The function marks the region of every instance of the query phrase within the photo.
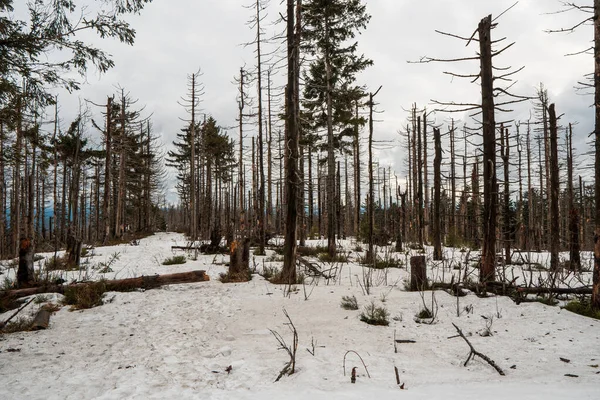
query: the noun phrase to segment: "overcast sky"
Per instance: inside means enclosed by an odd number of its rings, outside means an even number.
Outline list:
[[[98,41],[99,45],[113,56],[116,66],[109,72],[101,76],[91,71],[82,90],[72,95],[62,94],[60,100],[65,127],[76,111],[79,98],[101,103],[121,85],[153,115],[154,132],[161,135],[164,145],[170,145],[182,125],[180,117],[185,117],[185,111],[177,102],[185,94],[187,75],[201,68],[205,87],[202,108],[225,127],[234,127],[237,112],[236,89],[233,80],[242,65],[254,65],[253,52],[241,44],[253,40],[254,34],[246,24],[253,12],[245,7],[250,1],[232,0],[154,0],[137,16],[127,17],[137,32],[135,45],[131,47],[109,40]],[[404,151],[400,146],[398,130],[407,124],[407,110],[413,103],[433,109],[431,100],[477,102],[480,88],[466,80],[453,78],[441,72],[477,73],[478,62],[467,62],[460,64],[408,64],[408,60],[416,60],[425,55],[440,58],[469,57],[475,55],[476,46],[465,47],[464,42],[434,33],[435,29],[469,37],[476,28],[480,19],[489,14],[497,15],[513,4],[516,0],[366,0],[368,12],[373,16],[367,29],[358,39],[360,51],[375,62],[358,80],[372,91],[384,86],[377,97],[379,113],[375,127],[376,139],[392,142],[377,154],[381,165],[390,166],[400,176],[405,176]],[[587,25],[572,34],[548,34],[543,30],[571,26],[585,16],[575,13],[548,15],[561,9],[561,2],[552,0],[520,0],[518,5],[500,18],[498,27],[492,33],[494,39],[507,37],[507,43],[515,40],[516,45],[494,61],[500,66],[526,67],[516,77],[519,82],[511,91],[523,95],[535,96],[535,87],[543,81],[559,114],[565,114],[562,122],[578,122],[575,133],[580,153],[584,151],[586,138],[593,128],[592,98],[578,95],[573,88],[583,75],[593,71],[593,58],[587,55],[570,57],[563,56],[591,46],[594,31]],[[272,0],[267,21],[276,21],[281,8],[278,0]],[[527,119],[531,106],[527,104],[512,115],[500,119]],[[436,114],[436,123],[444,123],[450,114]],[[284,29],[280,27],[265,27],[269,33]],[[174,202],[177,198],[170,194],[169,199]],[[452,115],[457,119],[465,118],[461,115]],[[238,138],[233,128],[230,133]]]

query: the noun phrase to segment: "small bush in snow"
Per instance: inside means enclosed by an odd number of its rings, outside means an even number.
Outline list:
[[[265,280],[269,280],[279,273],[279,269],[275,267],[273,267],[265,266],[260,274]]]
[[[600,319],[600,310],[596,310],[592,308],[590,302],[586,301],[573,300],[567,304],[564,308],[569,311],[585,316],[596,319]]]
[[[433,312],[426,307],[424,308],[416,314],[416,317],[420,319],[430,319],[434,317]]]
[[[325,252],[319,254],[318,257],[321,262],[336,263],[347,263],[348,261],[348,256],[345,254],[335,254],[332,258],[329,254]]]
[[[360,316],[360,320],[370,325],[387,326],[389,325],[389,313],[385,307],[377,307],[372,301],[369,305],[365,306],[363,311]]]
[[[356,298],[353,294],[352,296],[343,296],[342,299],[340,306],[344,309],[347,310],[359,310],[358,303]]]
[[[106,291],[106,285],[104,281],[99,281],[97,282],[93,282],[77,286],[69,286],[65,287],[63,303],[72,306],[72,309],[87,309],[102,305],[104,303],[103,299]]]
[[[178,255],[170,258],[165,259],[162,264],[165,265],[171,265],[184,264],[186,261],[186,257],[183,255]]]

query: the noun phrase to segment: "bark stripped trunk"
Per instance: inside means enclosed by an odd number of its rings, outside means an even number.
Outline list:
[[[501,157],[503,161],[504,179],[504,201],[503,224],[504,246],[505,255],[504,258],[505,264],[511,264],[511,245],[510,222],[510,204],[509,181],[509,153],[510,155],[509,134],[508,129],[501,128]]]
[[[106,151],[105,164],[104,189],[103,200],[103,214],[105,229],[103,241],[105,245],[110,238],[110,193],[111,169],[112,147],[112,98],[108,96],[106,110],[106,126],[105,153]]]
[[[594,247],[593,293],[592,296],[592,307],[595,309],[600,309],[600,0],[594,0],[594,57],[595,65],[594,74],[595,96],[595,191],[595,224]]]
[[[550,251],[551,255],[550,264],[551,270],[556,271],[559,266],[559,240],[560,236],[559,225],[559,183],[558,160],[558,147],[557,120],[554,104],[550,104],[548,111],[549,112],[550,134],[549,142],[550,146],[550,189],[550,228],[551,240]]]
[[[434,247],[433,260],[442,260],[441,231],[440,226],[441,184],[441,163],[442,159],[441,138],[440,129],[434,128],[435,157],[434,160],[434,183],[433,224],[433,243]]]
[[[569,130],[567,138],[568,142],[567,155],[568,175],[567,182],[568,186],[569,226],[570,238],[569,242],[570,258],[570,270],[579,271],[581,267],[579,233],[579,210],[575,206],[573,184],[573,150],[572,137],[573,133],[571,124],[569,124]]]

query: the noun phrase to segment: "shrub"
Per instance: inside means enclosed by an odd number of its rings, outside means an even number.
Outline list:
[[[372,301],[369,305],[365,306],[363,311],[360,316],[360,320],[367,323],[367,324],[381,326],[388,326],[389,322],[388,317],[389,317],[389,313],[386,308],[382,307],[377,307]]]
[[[353,294],[352,296],[343,296],[342,299],[340,306],[344,309],[347,310],[359,310],[358,303],[356,298]]]
[[[252,278],[252,274],[250,270],[249,269],[246,271],[240,272],[236,274],[232,274],[229,272],[225,273],[221,273],[219,276],[220,281],[223,283],[236,283],[247,282],[251,280]]]
[[[322,262],[335,263],[333,262],[342,263],[347,263],[348,261],[348,256],[345,254],[335,254],[332,258],[327,252],[318,254],[318,259]]]
[[[33,320],[33,317],[19,317],[14,321],[10,322],[0,330],[3,333],[12,333],[30,331]]]
[[[398,268],[403,268],[403,263],[400,259],[387,258],[382,260],[377,260],[374,265],[373,268],[377,269]]]
[[[320,253],[327,253],[328,251],[327,247],[321,246],[312,247],[304,246],[298,246],[297,249],[297,254],[301,255],[302,256],[311,256],[316,257],[320,255]]]
[[[424,308],[416,314],[416,317],[420,319],[430,319],[434,317],[432,311],[426,307]]]
[[[89,309],[104,304],[103,299],[106,292],[106,285],[104,281],[90,283],[65,287],[63,303],[67,305],[71,305],[73,309]]]
[[[265,266],[262,271],[259,275],[263,277],[265,280],[269,280],[275,276],[279,273],[279,269],[277,267],[273,267]]]
[[[588,317],[598,319],[600,319],[600,310],[596,310],[591,307],[591,302],[578,300],[574,300],[566,304],[564,308],[565,309],[574,313]]]
[[[165,259],[162,264],[165,265],[173,265],[182,264],[186,263],[186,256],[184,255],[178,255],[170,258]]]
[[[66,255],[60,256],[53,256],[46,260],[45,267],[46,271],[67,270],[73,269],[78,267],[71,265],[69,265],[68,260],[68,255],[64,254]]]

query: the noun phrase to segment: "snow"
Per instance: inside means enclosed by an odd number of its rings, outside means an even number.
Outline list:
[[[416,323],[414,316],[424,307],[419,293],[405,292],[403,285],[407,269],[390,269],[387,274],[376,270],[370,296],[365,294],[357,282],[363,278],[363,268],[354,262],[343,265],[336,282],[308,278],[305,286],[299,285],[290,293],[255,274],[249,283],[223,284],[217,280],[229,257],[200,255],[182,265],[162,266],[162,261],[174,254],[170,246],[187,244],[182,234],[160,233],[142,240],[138,246],[125,245],[97,248],[84,271],[63,274],[66,279],[122,278],[205,269],[212,279],[208,282],[173,285],[143,292],[107,293],[104,306],[76,312],[64,307],[52,316],[49,330],[0,335],[0,399],[367,399],[427,399],[450,398],[473,399],[568,399],[600,399],[600,322],[540,303],[517,304],[505,297],[479,298],[472,294],[458,299],[461,316],[457,316],[456,298],[440,290],[434,293],[439,309],[435,324]],[[339,305],[343,295],[356,295],[361,309],[372,301],[390,311],[390,327],[369,326],[359,320],[360,311],[343,310]],[[282,309],[288,312],[299,334],[296,373],[273,382],[288,359],[269,330],[278,331],[289,344],[292,336]],[[503,377],[478,357],[463,366],[470,348],[456,333],[452,323],[460,327],[476,349],[494,360],[507,374]],[[100,274],[94,267],[109,260],[114,253],[120,253],[109,274]],[[372,378],[368,378],[360,360],[352,352],[346,356],[346,376],[343,369],[344,356],[348,350],[355,350],[363,359]],[[493,318],[492,336],[480,336],[486,327],[486,318]],[[396,386],[394,366],[398,367],[405,391]],[[358,367],[357,384],[350,384],[350,368]],[[413,339],[416,343],[398,344],[394,353],[394,334],[397,339]],[[21,313],[32,314],[42,305],[33,303]],[[255,257],[256,265],[262,269],[263,257]],[[431,305],[431,293],[425,292],[424,301]],[[473,313],[463,312],[467,305],[473,306]],[[315,356],[307,351],[315,342]],[[12,312],[0,315],[0,322],[6,319]],[[6,270],[4,276],[11,277],[15,270]],[[349,250],[355,247],[349,242],[344,243]],[[457,261],[462,253],[452,252]]]

